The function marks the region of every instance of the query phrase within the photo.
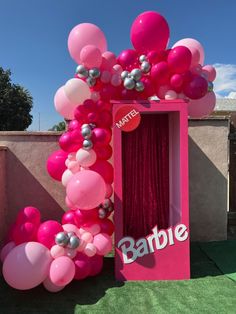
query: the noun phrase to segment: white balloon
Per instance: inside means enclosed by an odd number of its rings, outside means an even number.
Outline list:
[[[172,100],[177,99],[177,93],[173,90],[168,90],[165,94],[165,100]]]
[[[62,180],[60,181],[62,181],[62,185],[66,187],[70,179],[73,175],[73,173],[68,169],[66,170],[65,170],[62,176]]]
[[[76,159],[82,167],[89,167],[93,165],[96,161],[97,157],[96,152],[92,149],[88,150],[81,148],[81,150],[80,148],[76,154]]]
[[[65,85],[64,88],[65,93],[68,99],[73,103],[78,104],[78,105],[83,103],[86,99],[90,99],[91,97],[91,92],[89,87],[87,84],[87,83],[80,79],[73,78],[69,80],[68,80]]]

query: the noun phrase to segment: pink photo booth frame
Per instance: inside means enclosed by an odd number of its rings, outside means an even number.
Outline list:
[[[157,226],[153,226],[153,233],[136,242],[133,238],[127,239],[127,235],[123,235],[123,206],[122,175],[122,133],[121,129],[114,125],[114,136],[113,140],[114,152],[114,198],[115,212],[114,216],[115,228],[115,272],[117,280],[171,280],[190,279],[189,234],[188,179],[188,124],[187,103],[182,100],[174,100],[172,101],[158,101],[140,102],[129,101],[121,102],[113,102],[113,116],[115,117],[117,110],[124,106],[130,105],[140,112],[141,116],[145,114],[168,114],[169,126],[169,202],[170,206],[169,211],[169,228],[165,230],[157,230]],[[139,255],[134,253],[140,240],[143,245],[145,241],[148,249],[148,253]],[[128,259],[128,251],[134,256]],[[127,247],[134,247],[133,252]]]

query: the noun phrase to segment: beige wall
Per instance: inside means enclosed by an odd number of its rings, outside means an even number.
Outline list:
[[[192,241],[201,241],[224,240],[227,238],[227,197],[228,153],[228,120],[208,120],[194,121],[189,121],[189,171],[190,185],[189,189],[190,193],[190,223],[191,228],[190,232]]]
[[[42,213],[43,219],[60,219],[65,208],[64,200],[65,196],[65,190],[61,183],[55,181],[47,174],[46,167],[46,161],[50,153],[60,148],[57,143],[60,134],[51,132],[39,133],[15,132],[0,132],[0,219],[1,223],[0,234],[0,240],[7,228],[15,219],[17,213],[20,208],[31,205],[39,208]],[[219,121],[206,120],[202,121],[190,121],[189,134],[190,196],[191,238],[194,241],[222,240],[226,239],[227,233],[227,147],[228,125],[227,121]]]

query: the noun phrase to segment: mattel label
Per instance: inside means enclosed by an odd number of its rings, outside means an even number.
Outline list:
[[[117,110],[115,117],[115,126],[123,131],[128,132],[130,132],[136,129],[139,125],[141,120],[141,116],[140,113],[135,106],[124,106],[121,108]]]

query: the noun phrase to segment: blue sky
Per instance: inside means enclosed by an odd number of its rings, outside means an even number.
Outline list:
[[[56,90],[68,80],[73,77],[76,65],[67,51],[67,40],[70,30],[79,23],[88,22],[98,25],[106,35],[109,50],[118,54],[124,49],[132,47],[129,38],[130,28],[135,17],[144,11],[151,10],[157,11],[165,17],[170,27],[170,48],[177,40],[188,37],[195,38],[201,42],[205,50],[205,64],[215,64],[218,72],[218,78],[215,85],[217,94],[222,97],[229,96],[236,99],[236,42],[235,38],[236,20],[235,14],[236,10],[236,1],[232,0],[207,0],[203,1],[169,0],[156,1],[154,0],[136,1],[118,0],[120,1],[96,0],[85,1],[74,0],[0,0],[0,64],[4,69],[11,68],[13,81],[26,87],[31,93],[34,99],[34,107],[33,112],[34,120],[29,130],[38,130],[38,117],[40,112],[41,122],[41,130],[46,130],[63,119],[54,111],[53,98]]]

